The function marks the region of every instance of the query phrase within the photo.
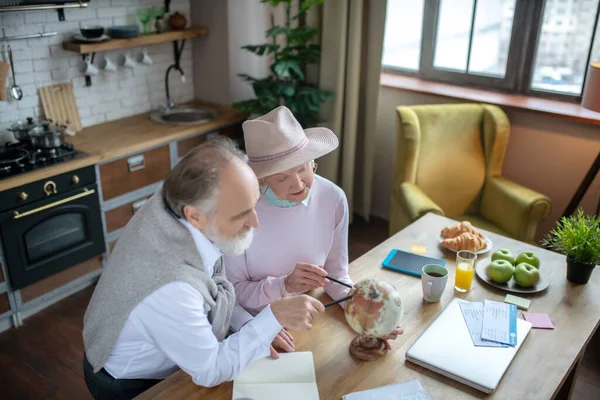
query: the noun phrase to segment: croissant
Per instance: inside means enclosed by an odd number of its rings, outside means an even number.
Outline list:
[[[441,235],[444,238],[454,238],[464,233],[469,233],[480,238],[485,241],[485,236],[474,228],[470,222],[466,221],[461,222],[447,227],[442,230]]]
[[[447,248],[455,251],[466,250],[476,252],[486,247],[486,241],[480,237],[468,232],[465,232],[454,238],[449,238],[442,241],[442,245]]]

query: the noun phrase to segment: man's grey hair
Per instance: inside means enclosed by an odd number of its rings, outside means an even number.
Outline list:
[[[180,218],[185,218],[183,208],[188,205],[197,207],[207,215],[212,213],[216,208],[219,191],[218,185],[219,171],[228,164],[237,161],[247,163],[248,157],[237,146],[233,140],[223,136],[218,136],[190,150],[168,175],[163,184],[162,193],[164,199],[173,212]]]

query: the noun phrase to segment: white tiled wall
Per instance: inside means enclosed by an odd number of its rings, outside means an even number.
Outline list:
[[[118,67],[114,73],[101,72],[92,78],[92,87],[86,87],[84,77],[78,72],[78,66],[82,59],[80,55],[62,49],[62,42],[78,31],[80,21],[107,27],[115,25],[137,24],[136,9],[143,7],[164,5],[164,0],[91,0],[87,9],[65,9],[65,21],[59,22],[56,10],[0,13],[0,24],[4,25],[5,36],[45,32],[58,32],[58,36],[10,41],[15,63],[16,81],[23,90],[23,99],[17,102],[7,94],[7,100],[0,103],[0,125],[30,116],[41,117],[43,112],[37,89],[42,86],[69,81],[73,83],[77,103],[82,123],[84,127],[148,111],[165,103],[164,77],[167,68],[174,62],[173,45],[169,43],[97,53],[94,61],[95,65],[106,55],[117,65],[117,56],[127,51],[133,58],[140,51],[146,49],[154,64],[148,66],[136,63],[134,70]],[[190,101],[194,96],[191,43],[187,39],[180,64],[186,74],[186,81],[182,84],[178,72],[172,70],[170,78],[171,97],[174,102]],[[190,20],[190,0],[172,0],[170,12],[179,11]],[[0,59],[8,62],[5,42],[0,42]],[[8,77],[7,88],[12,85],[12,78]]]

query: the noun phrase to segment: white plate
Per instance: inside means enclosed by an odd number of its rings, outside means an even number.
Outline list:
[[[492,241],[486,236],[485,239],[486,243],[486,247],[476,252],[478,255],[486,253],[492,249],[493,245]],[[441,235],[438,235],[438,239],[441,247],[448,250],[456,253],[457,251],[446,247],[442,245],[442,243],[444,239]]]
[[[75,34],[72,38],[73,41],[88,43],[96,43],[106,41],[111,39],[108,35],[104,34],[101,37],[97,38],[87,38],[83,36],[83,35],[79,33],[80,34]]]

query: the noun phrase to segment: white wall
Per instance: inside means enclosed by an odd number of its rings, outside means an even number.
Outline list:
[[[505,110],[511,122],[511,133],[502,175],[518,183],[548,195],[552,201],[552,212],[548,220],[540,225],[537,236],[540,238],[551,229],[564,210],[600,150],[600,127],[576,123],[557,118],[533,113]],[[434,104],[458,102],[435,96],[418,94],[382,88],[379,96],[376,161],[374,176],[372,214],[387,219],[389,215],[391,188],[396,147],[396,115],[395,108],[400,105]],[[581,203],[587,213],[594,213],[600,197],[600,173],[598,175]]]
[[[271,8],[262,4],[257,0],[194,0],[191,4],[192,21],[195,25],[208,27],[211,34],[204,40],[194,42],[196,98],[226,104],[255,97],[251,85],[241,79],[238,75],[242,73],[261,78],[268,75],[268,57],[260,57],[240,48],[245,45],[265,43],[265,32],[269,24],[268,16]]]
[[[82,57],[74,52],[63,51],[61,43],[79,29],[79,21],[108,27],[113,25],[136,24],[136,9],[143,7],[164,5],[164,0],[93,0],[87,9],[65,9],[66,21],[59,22],[56,11],[38,11],[1,13],[6,36],[57,31],[59,35],[52,37],[10,41],[15,63],[16,80],[24,93],[23,99],[17,102],[7,95],[7,101],[0,103],[0,125],[30,116],[39,117],[43,115],[37,89],[43,86],[69,81],[73,83],[78,108],[83,126],[88,126],[148,111],[165,103],[164,75],[168,66],[173,63],[173,48],[171,43],[147,46],[148,53],[155,63],[149,66],[138,64],[134,70],[119,68],[113,74],[100,72],[98,76],[92,78],[92,87],[85,87],[85,81],[77,69]],[[182,67],[187,75],[186,83],[181,83],[178,72],[172,73],[170,78],[172,99],[178,103],[194,99],[192,48],[188,40],[182,56]],[[142,48],[133,48],[96,54],[95,64],[106,55],[115,63],[118,55],[126,51],[133,56]],[[180,11],[190,19],[190,0],[172,0],[171,11]],[[8,62],[6,43],[0,42],[0,59]],[[12,86],[12,78],[8,78],[8,87]],[[204,40],[200,38],[193,41]]]

